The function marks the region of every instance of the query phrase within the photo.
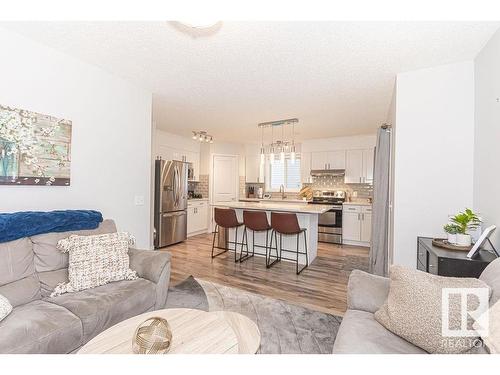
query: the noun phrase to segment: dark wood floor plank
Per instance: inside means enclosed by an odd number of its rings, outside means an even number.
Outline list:
[[[210,255],[211,251],[212,237],[208,233],[189,238],[185,242],[160,250],[170,252],[172,256],[172,264],[171,283],[176,284],[191,275],[206,280],[287,301],[294,304],[337,315],[343,315],[346,309],[346,292],[347,282],[350,272],[355,268],[366,270],[368,262],[368,248],[319,243],[317,257],[311,265],[299,275],[295,275],[295,263],[283,261],[270,269],[265,269],[265,258],[256,256],[243,263],[234,264],[234,252],[228,252],[212,260]]]

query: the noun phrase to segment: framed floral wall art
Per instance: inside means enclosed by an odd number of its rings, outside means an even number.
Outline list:
[[[66,186],[70,185],[71,139],[72,121],[22,109],[12,108],[0,105],[0,185],[35,185],[48,186],[53,185]]]

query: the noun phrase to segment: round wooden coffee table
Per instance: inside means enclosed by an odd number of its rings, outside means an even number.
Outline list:
[[[78,354],[132,354],[132,339],[137,326],[151,317],[159,317],[167,319],[172,329],[172,344],[168,354],[227,354],[225,353],[255,354],[260,346],[260,333],[256,324],[246,317],[238,313],[222,311],[212,312],[190,309],[165,309],[142,314],[123,321],[107,329],[91,340],[79,350]]]

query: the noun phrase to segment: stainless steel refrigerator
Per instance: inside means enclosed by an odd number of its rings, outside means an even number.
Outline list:
[[[188,187],[188,164],[180,161],[169,161],[160,159],[155,161],[155,190],[154,213],[154,242],[155,248],[160,248],[183,241],[187,238],[187,209]]]

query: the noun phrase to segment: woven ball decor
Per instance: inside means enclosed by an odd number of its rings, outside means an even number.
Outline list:
[[[146,320],[137,327],[133,339],[133,351],[137,354],[164,354],[168,352],[170,348],[172,340],[172,332],[167,320],[159,317],[153,317]]]

